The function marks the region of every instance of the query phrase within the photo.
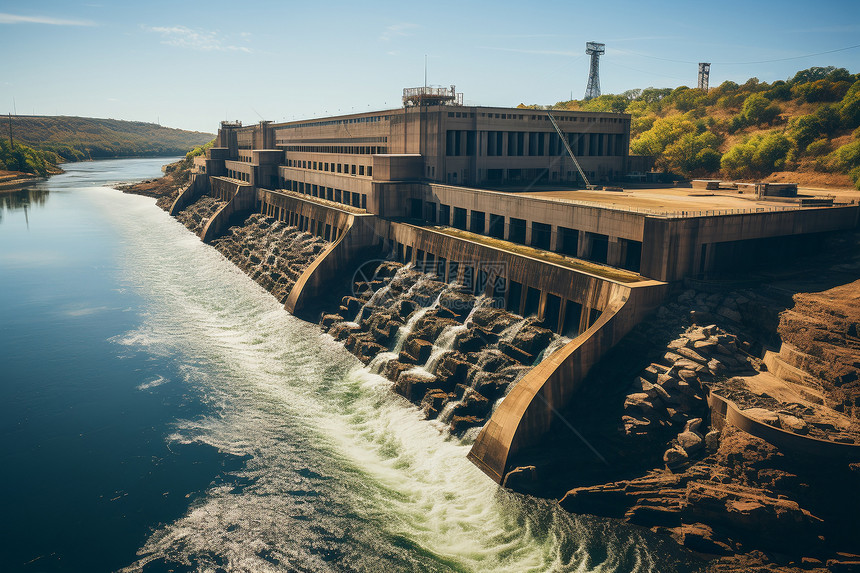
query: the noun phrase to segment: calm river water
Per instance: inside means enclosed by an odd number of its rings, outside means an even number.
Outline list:
[[[131,159],[69,164],[66,172],[30,190],[0,196],[0,433],[2,512],[0,523],[0,571],[514,571],[689,571],[693,564],[673,545],[646,532],[601,519],[568,515],[550,503],[504,492],[465,459],[468,448],[445,436],[340,346],[313,325],[298,320],[233,265],[146,199],[105,187],[112,182],[157,177],[166,159]]]

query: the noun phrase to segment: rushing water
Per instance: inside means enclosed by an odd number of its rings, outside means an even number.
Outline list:
[[[36,201],[3,201],[0,223],[0,422],[4,468],[0,475],[4,500],[0,538],[1,571],[650,571],[689,570],[691,562],[671,544],[646,532],[607,520],[567,515],[552,503],[502,491],[466,459],[468,448],[422,419],[417,409],[389,390],[389,383],[369,370],[315,326],[298,320],[238,269],[146,199],[105,188],[108,182],[155,177],[164,159],[106,161],[68,165],[67,172],[40,185]]]

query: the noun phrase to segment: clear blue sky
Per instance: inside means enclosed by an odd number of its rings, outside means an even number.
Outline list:
[[[712,61],[711,86],[730,80],[741,83],[754,76],[766,82],[788,78],[801,68],[832,65],[860,73],[860,47],[814,56],[810,55],[860,44],[860,0],[817,0],[690,2],[541,1],[449,2],[310,2],[245,0],[115,1],[0,0],[0,51],[3,63],[0,79],[0,111],[46,115],[75,115],[159,122],[166,126],[214,132],[221,119],[238,119],[250,124],[262,118],[279,121],[400,106],[401,88],[423,85],[426,53],[430,85],[456,85],[468,104],[510,106],[525,103],[549,104],[585,95],[589,59],[584,53],[586,40],[605,42],[606,53],[600,63],[602,93],[619,93],[631,88],[695,86],[698,61]]]

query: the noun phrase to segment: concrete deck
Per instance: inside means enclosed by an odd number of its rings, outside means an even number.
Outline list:
[[[776,210],[798,208],[790,204],[750,199],[750,195],[741,195],[735,192],[722,190],[714,191],[686,188],[658,188],[626,189],[622,192],[612,191],[594,191],[559,187],[524,190],[508,189],[511,194],[554,201],[585,203],[603,207],[637,211],[651,214],[678,215],[685,212],[689,215],[707,211],[730,211],[734,210],[753,211],[759,209]],[[836,190],[832,191],[799,189],[799,194],[812,196],[835,195],[838,202],[860,201],[860,191]]]

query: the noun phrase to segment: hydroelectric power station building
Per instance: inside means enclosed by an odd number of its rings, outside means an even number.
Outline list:
[[[732,189],[599,189],[599,185],[622,180],[629,172],[641,170],[639,159],[629,157],[630,115],[553,110],[552,115],[592,188],[583,189],[585,183],[546,110],[465,106],[453,87],[404,89],[402,108],[281,123],[262,122],[249,126],[222,121],[214,147],[196,159],[192,184],[178,197],[170,212],[175,213],[205,193],[226,202],[200,232],[206,242],[226,231],[232,215],[239,212],[262,212],[328,240],[329,246],[300,278],[286,301],[287,310],[300,313],[317,294],[350,281],[357,266],[368,258],[389,256],[424,268],[449,282],[458,281],[522,316],[538,315],[548,327],[573,339],[526,374],[498,407],[474,444],[470,459],[501,483],[516,452],[538,440],[551,424],[555,410],[567,403],[594,363],[661,302],[672,282],[747,266],[812,242],[824,233],[857,227],[859,206],[812,198],[768,197]]]

